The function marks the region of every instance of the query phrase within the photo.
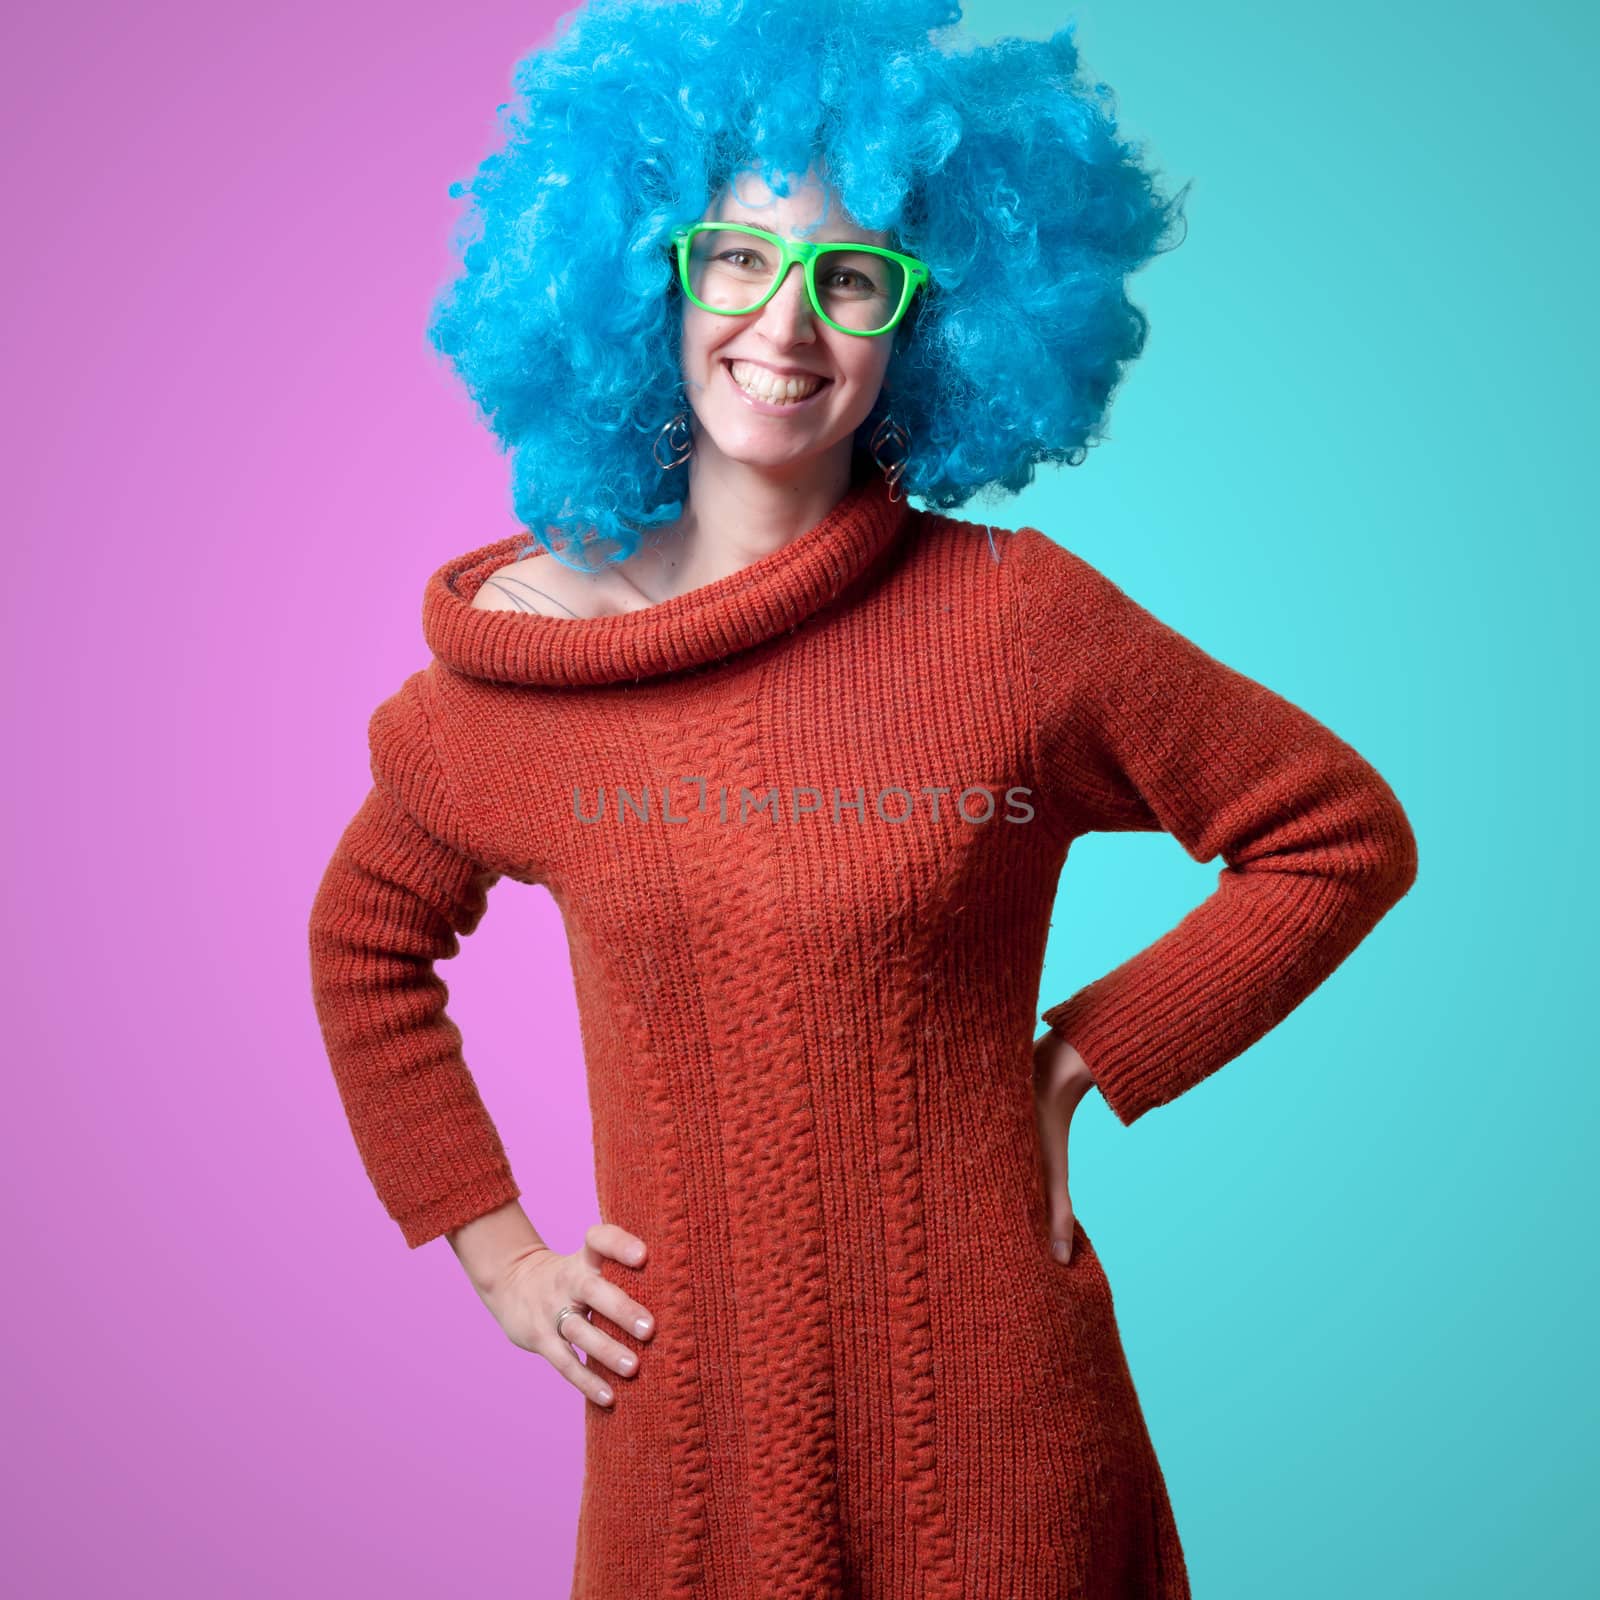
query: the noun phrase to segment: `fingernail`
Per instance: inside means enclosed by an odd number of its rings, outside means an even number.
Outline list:
[[[601,1386],[597,1392],[599,1400],[604,1404],[609,1404],[612,1399],[612,1392],[607,1386]]]
[[[641,1336],[649,1335],[650,1327],[650,1321],[646,1318],[641,1318],[636,1320],[635,1327],[637,1333]]]
[[[1070,1259],[1070,1246],[1068,1241],[1064,1239],[1055,1239],[1051,1246],[1052,1255],[1059,1261],[1065,1263]]]

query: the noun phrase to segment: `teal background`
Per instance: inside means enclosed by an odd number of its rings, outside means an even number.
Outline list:
[[[1113,407],[1109,442],[982,518],[1041,526],[1213,654],[1304,706],[1373,761],[1405,804],[1419,840],[1419,881],[1340,970],[1266,1038],[1178,1101],[1123,1129],[1096,1095],[1083,1104],[1070,1141],[1073,1203],[1105,1262],[1200,1600],[1348,1600],[1352,1596],[1496,1597],[1591,1592],[1595,1451],[1593,1185],[1596,1062],[1587,1008],[1595,882],[1584,836],[1594,781],[1589,736],[1595,406],[1594,10],[1576,5],[1303,7],[1110,3],[1075,8],[1085,65],[1116,87],[1124,129],[1144,139],[1171,187],[1192,177],[1187,238],[1133,280],[1131,295],[1153,318],[1150,340]],[[1073,849],[1055,915],[1040,1007],[1063,998],[1160,934],[1216,883],[1171,838],[1092,835]],[[1037,4],[972,4],[974,33],[1047,32],[1061,13]]]

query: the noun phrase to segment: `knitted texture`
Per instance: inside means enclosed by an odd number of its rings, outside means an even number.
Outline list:
[[[1052,1259],[1031,1081],[1039,982],[1056,889],[1071,841],[1093,830],[1168,830],[1197,861],[1225,860],[1215,892],[1154,944],[1043,1014],[1077,1048],[1124,1124],[1190,1089],[1261,1036],[1331,973],[1415,879],[1416,845],[1402,806],[1372,766],[1305,712],[1213,659],[1037,529],[1006,531],[908,509],[871,478],[798,539],[726,578],[641,611],[587,620],[472,608],[472,596],[526,541],[513,536],[450,561],[428,581],[422,620],[433,659],[373,713],[372,787],[326,868],[310,919],[312,995],[356,1145],[381,1202],[414,1248],[520,1195],[504,1149],[470,1075],[434,962],[456,955],[500,876],[547,887],[562,911],[578,1000],[602,1214],[648,1241],[644,1267],[602,1266],[657,1316],[652,1341],[594,1317],[641,1361],[609,1410],[585,1404],[586,1466],[571,1594],[577,1599],[1169,1600],[1190,1594],[1176,1523],[1120,1340],[1109,1283],[1080,1217],[1069,1265]]]

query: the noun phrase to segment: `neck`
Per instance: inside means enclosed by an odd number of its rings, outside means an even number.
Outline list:
[[[852,486],[852,439],[848,437],[822,455],[779,468],[748,464],[721,454],[704,430],[697,428],[683,512],[649,541],[655,560],[651,599],[658,602],[728,576],[789,543],[822,521]]]

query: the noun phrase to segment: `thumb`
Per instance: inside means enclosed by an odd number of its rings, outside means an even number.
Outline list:
[[[1052,1117],[1042,1117],[1040,1127],[1043,1150],[1043,1169],[1052,1256],[1064,1265],[1071,1260],[1075,1221],[1068,1183],[1068,1147],[1067,1128]]]
[[[1058,1213],[1053,1206],[1051,1222],[1052,1241],[1051,1250],[1054,1258],[1063,1264],[1070,1262],[1072,1252],[1075,1221],[1069,1201]]]

